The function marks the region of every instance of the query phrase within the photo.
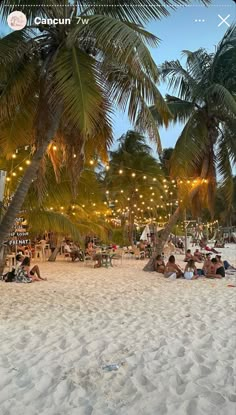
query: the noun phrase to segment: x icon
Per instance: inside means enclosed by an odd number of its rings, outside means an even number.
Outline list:
[[[219,28],[224,22],[229,28],[230,26],[230,24],[226,21],[230,16],[230,14],[224,18],[220,15],[217,16],[221,19],[221,21],[218,25]]]

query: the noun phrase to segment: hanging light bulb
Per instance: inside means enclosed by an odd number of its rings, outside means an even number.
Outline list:
[[[54,152],[55,151],[57,150],[57,146],[54,145],[53,148]]]
[[[90,165],[94,165],[94,160],[91,160],[89,161]]]
[[[23,169],[23,167],[20,166],[19,169],[21,172]]]
[[[119,174],[122,174],[123,172],[123,170],[121,168],[119,171]]]
[[[31,164],[31,161],[30,160],[26,160],[26,164],[29,165]]]
[[[134,177],[136,176],[136,173],[132,173],[131,176]]]

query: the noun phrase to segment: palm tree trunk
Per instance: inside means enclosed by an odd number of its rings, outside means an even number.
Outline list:
[[[19,185],[5,214],[2,219],[0,226],[0,274],[2,273],[4,268],[5,262],[5,252],[3,244],[8,238],[10,232],[14,224],[15,219],[19,213],[21,209],[23,203],[32,182],[36,178],[38,169],[41,161],[45,153],[48,146],[55,134],[58,128],[60,120],[61,108],[54,116],[51,122],[50,126],[44,135],[43,140],[40,140],[40,144],[33,157],[31,163],[27,169]],[[43,125],[43,119],[40,124],[38,125]]]
[[[148,262],[143,269],[145,271],[154,271],[155,269],[155,259],[157,255],[162,253],[163,251],[164,246],[167,240],[172,228],[176,223],[179,217],[181,211],[179,206],[170,218],[169,221],[161,233],[161,234],[157,242],[153,252],[152,256]]]
[[[48,260],[50,262],[55,262],[56,260],[56,258],[60,250],[62,241],[63,239],[63,237],[58,237],[56,247],[52,253],[51,254]]]
[[[155,246],[154,249],[152,256],[148,262],[143,269],[145,271],[154,271],[155,269],[155,258],[157,255],[162,253],[165,244],[167,240],[172,228],[176,223],[179,217],[181,211],[180,207],[178,207],[170,218],[169,221],[166,226],[162,232],[160,237]],[[209,165],[209,161],[207,156],[203,161],[202,166],[200,177],[202,179],[206,178],[207,176]],[[190,193],[189,196],[189,201],[190,199],[191,201],[198,191],[201,185],[200,183],[199,185],[194,188]]]

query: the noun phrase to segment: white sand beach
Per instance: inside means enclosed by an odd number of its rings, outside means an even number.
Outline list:
[[[42,275],[48,277],[48,281],[30,284],[1,283],[0,334],[1,338],[0,359],[0,415],[118,415],[236,415],[235,357],[236,335],[236,288],[228,286],[236,284],[236,274],[221,280],[207,280],[203,278],[193,281],[180,280],[169,281],[156,273],[142,272],[144,262],[140,260],[126,260],[110,269],[85,267],[80,263],[73,263],[61,260],[54,263],[41,263]],[[224,250],[224,258],[230,259],[235,265],[235,246]],[[104,364],[120,364],[119,370],[107,372],[103,368]]]

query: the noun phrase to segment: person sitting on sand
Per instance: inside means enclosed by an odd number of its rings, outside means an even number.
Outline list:
[[[229,263],[227,260],[222,261],[221,257],[220,255],[216,255],[217,263],[221,264],[222,268],[223,266],[225,270],[236,270],[236,268],[234,267],[230,264]]]
[[[225,243],[220,241],[217,241],[216,239],[214,246],[214,247],[219,248],[224,248],[225,247]]]
[[[16,281],[19,282],[24,282],[41,281],[41,280],[45,281],[47,279],[42,277],[41,276],[40,271],[38,265],[34,265],[32,269],[30,269],[30,259],[29,257],[25,257],[22,262],[16,273]]]
[[[220,274],[219,270],[217,274],[217,270],[220,268],[218,264],[217,266],[217,262],[216,258],[212,258],[211,262],[211,266],[208,268],[208,272],[205,274],[206,278],[214,278],[221,279],[222,277],[221,272]]]
[[[195,263],[193,259],[190,259],[186,265],[184,272],[184,278],[188,280],[193,280],[198,278],[197,267],[196,269]]]
[[[208,272],[209,274],[209,269],[210,269],[212,265],[211,258],[211,253],[207,253],[206,256],[205,261],[204,259],[203,268],[204,274],[205,276]]]
[[[156,272],[164,274],[165,268],[165,264],[162,256],[161,255],[157,255],[156,259],[155,260],[155,270]]]
[[[188,262],[189,260],[193,259],[193,257],[191,253],[191,251],[189,248],[186,252],[185,259],[184,257],[184,262]]]
[[[179,278],[183,276],[183,272],[179,266],[175,263],[175,259],[174,255],[171,255],[165,267],[164,276],[168,278],[169,277],[174,273],[176,274],[176,278]]]
[[[196,249],[193,255],[195,259],[196,257],[198,260],[198,262],[202,262],[203,258],[203,254],[198,250],[200,249]]]

